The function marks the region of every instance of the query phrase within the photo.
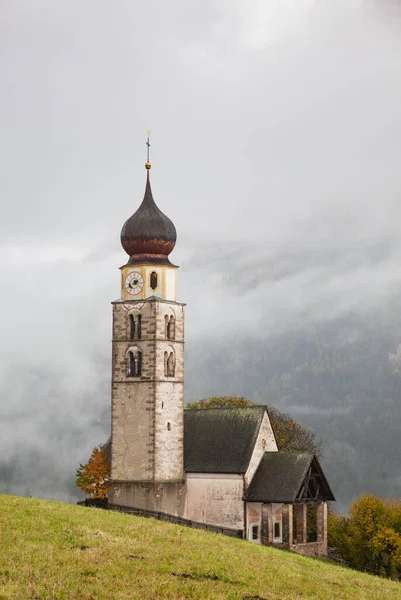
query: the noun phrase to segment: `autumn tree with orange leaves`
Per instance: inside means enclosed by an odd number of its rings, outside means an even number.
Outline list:
[[[81,464],[77,470],[76,475],[76,485],[86,494],[92,498],[103,499],[107,499],[110,475],[110,462],[105,450],[105,446],[102,444],[94,448],[87,464]]]

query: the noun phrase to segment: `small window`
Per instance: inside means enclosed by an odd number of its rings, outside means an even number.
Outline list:
[[[137,350],[135,351],[130,351],[128,357],[128,377],[137,377],[141,376],[142,372],[142,355],[141,351]]]
[[[169,319],[167,315],[166,314],[165,320],[166,318],[166,335],[167,339],[171,340],[175,340],[175,317],[171,315]]]
[[[142,317],[140,314],[136,316],[130,313],[129,318],[129,338],[132,340],[137,339],[141,339],[141,323]]]
[[[175,357],[174,352],[169,352],[165,351],[164,356],[164,373],[165,377],[175,377]]]
[[[259,526],[257,525],[253,525],[252,528],[252,540],[258,540],[259,538]]]
[[[171,422],[167,422],[167,430],[170,431],[171,431]]]
[[[132,341],[135,337],[135,320],[133,314],[129,315],[130,331],[130,338]]]
[[[174,353],[172,352],[170,352],[167,359],[167,377],[174,377],[175,375],[175,360]]]
[[[158,284],[158,278],[157,273],[153,271],[150,276],[150,286],[152,290],[155,290],[157,288]]]
[[[128,376],[132,377],[135,376],[135,361],[133,352],[129,352],[129,361]]]
[[[274,537],[276,538],[280,538],[281,536],[281,531],[280,522],[275,522],[274,525]]]

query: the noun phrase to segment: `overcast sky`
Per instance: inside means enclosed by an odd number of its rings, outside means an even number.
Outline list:
[[[171,259],[179,266],[179,299],[188,303],[186,337],[191,341],[215,331],[223,335],[241,315],[241,325],[260,335],[261,318],[269,326],[262,331],[291,328],[299,323],[336,318],[348,309],[369,310],[400,291],[401,285],[401,3],[395,1],[353,0],[174,0],[126,1],[0,0],[0,133],[1,246],[0,377],[8,414],[25,413],[31,384],[27,372],[36,367],[53,373],[70,398],[63,407],[54,399],[54,408],[67,422],[78,407],[89,420],[96,405],[96,394],[85,408],[79,401],[98,386],[98,357],[110,356],[111,301],[119,296],[119,267],[127,258],[118,241],[121,227],[143,198],[146,130],[152,128],[152,184],[155,201],[177,226],[178,242]],[[29,437],[33,416],[19,430]]]

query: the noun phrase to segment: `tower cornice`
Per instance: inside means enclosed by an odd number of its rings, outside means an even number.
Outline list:
[[[184,303],[172,300],[164,299],[156,296],[152,296],[144,299],[123,299],[121,298],[111,302],[111,304],[116,305],[120,304],[127,305],[142,305],[148,303],[157,302],[166,304],[170,304],[180,306],[186,306],[186,303]]]

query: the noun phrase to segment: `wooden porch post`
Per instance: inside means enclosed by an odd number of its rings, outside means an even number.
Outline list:
[[[296,518],[296,542],[299,544],[303,544],[307,543],[307,508],[306,504],[302,503],[302,504],[295,504]]]
[[[293,504],[284,504],[282,508],[282,540],[284,544],[290,547],[293,545]]]
[[[317,542],[322,543],[322,550],[325,554],[327,551],[327,502],[322,502],[317,505]]]
[[[271,504],[262,504],[261,517],[261,527],[262,525],[261,540],[262,544],[268,544],[272,543],[273,539],[273,535],[272,512],[272,508]]]

